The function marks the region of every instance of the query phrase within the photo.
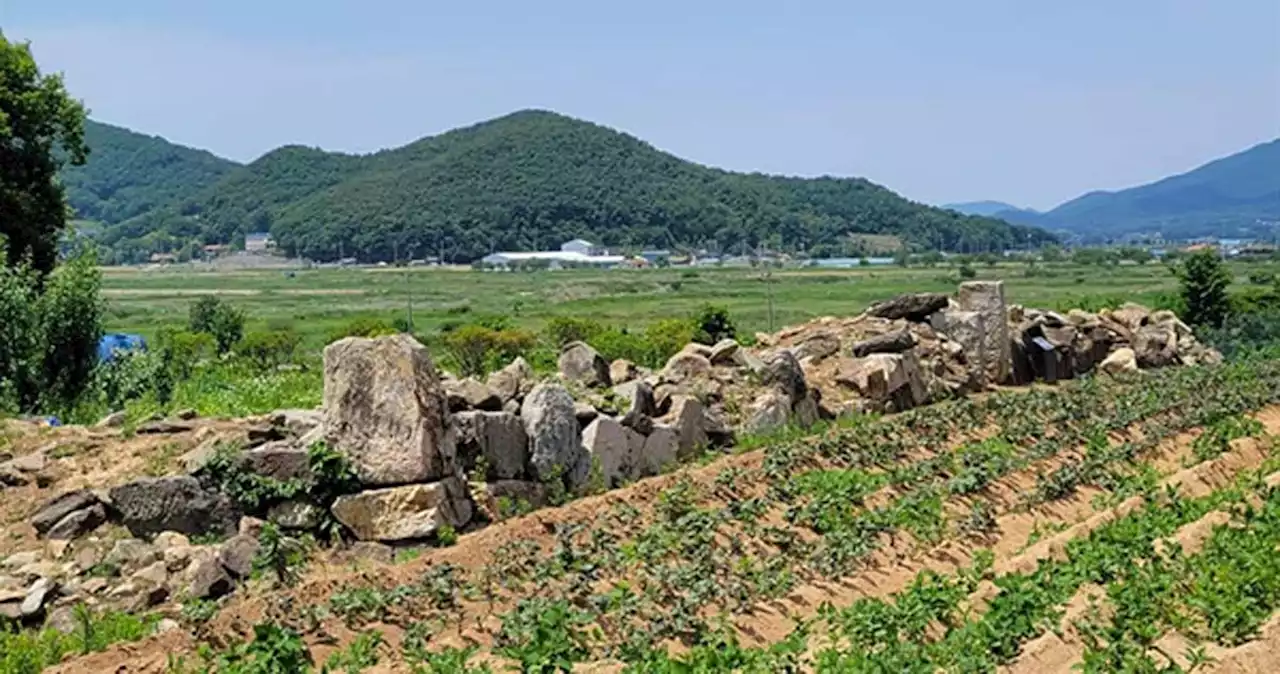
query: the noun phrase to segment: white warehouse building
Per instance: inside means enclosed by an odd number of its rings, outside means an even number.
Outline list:
[[[625,262],[626,258],[621,256],[602,254],[602,250],[590,242],[580,239],[576,239],[562,244],[560,251],[518,252],[496,252],[481,259],[481,263],[488,267],[508,269],[512,267],[531,262],[546,262],[550,268],[561,268],[573,266],[590,266],[606,268],[616,266]]]

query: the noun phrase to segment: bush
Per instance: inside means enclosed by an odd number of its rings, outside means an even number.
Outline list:
[[[958,270],[958,273],[961,279],[972,279],[977,276],[977,272],[970,266],[966,263],[962,263]]]
[[[440,339],[447,353],[463,376],[481,376],[490,370],[502,365],[518,356],[528,355],[537,346],[537,338],[533,333],[519,329],[497,330],[478,324],[468,324],[456,328],[442,335]]]
[[[11,407],[21,411],[67,409],[89,388],[97,361],[97,346],[102,334],[103,305],[99,292],[101,277],[96,267],[96,258],[90,253],[83,253],[58,267],[44,279],[26,266],[0,268],[0,407]]]
[[[332,343],[348,337],[358,337],[371,338],[395,334],[400,331],[393,325],[382,319],[369,317],[359,317],[350,321],[331,332],[328,336],[326,343]]]
[[[707,304],[693,319],[695,327],[694,340],[707,345],[713,345],[721,340],[734,338],[736,334],[736,328],[729,317],[727,308]]]
[[[1231,308],[1227,290],[1233,278],[1215,250],[1205,249],[1187,256],[1174,271],[1181,283],[1181,295],[1186,307],[1185,320],[1192,325],[1212,327],[1221,327]]]
[[[684,319],[665,319],[649,326],[645,332],[645,338],[649,346],[649,355],[645,361],[641,361],[644,365],[655,368],[663,366],[668,359],[694,340],[696,329],[691,321]]]
[[[604,326],[592,319],[573,317],[555,317],[546,325],[545,332],[548,339],[553,347],[558,348],[575,341],[591,342],[593,338],[605,331]]]
[[[154,343],[154,350],[165,354],[162,359],[171,362],[173,375],[180,380],[190,377],[197,363],[213,358],[216,354],[216,344],[212,336],[206,333],[199,333],[167,329],[161,331]]]
[[[272,369],[279,365],[292,362],[297,348],[301,341],[301,336],[291,328],[284,330],[262,331],[250,333],[237,345],[237,354],[251,361],[262,370]]]
[[[213,337],[218,354],[229,353],[244,335],[245,313],[213,296],[206,296],[200,298],[191,305],[189,312],[189,331],[197,333],[204,333]]]

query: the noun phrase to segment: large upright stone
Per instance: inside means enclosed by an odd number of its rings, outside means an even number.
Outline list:
[[[612,488],[624,481],[634,479],[639,476],[636,463],[635,450],[642,448],[643,440],[639,439],[632,443],[632,436],[635,432],[622,426],[617,420],[607,416],[601,416],[592,421],[582,433],[582,444],[590,457],[593,467],[598,467],[605,488]]]
[[[794,354],[784,349],[780,349],[765,354],[763,361],[762,383],[779,391],[793,401],[801,398],[807,393],[807,385],[803,369]]]
[[[148,537],[164,531],[174,531],[189,535],[210,533],[229,534],[237,530],[240,514],[239,510],[229,497],[220,492],[204,490],[196,478],[188,476],[170,476],[158,478],[142,478],[109,490],[111,507],[121,521],[136,537]]]
[[[528,457],[527,436],[520,418],[513,414],[502,412],[469,411],[455,414],[454,419],[457,429],[457,449],[459,461],[470,471],[474,469],[481,457],[487,465],[487,474],[481,478],[488,480],[501,479],[517,479],[523,476]]]
[[[557,474],[563,477],[571,488],[583,485],[590,465],[581,443],[573,399],[564,387],[554,384],[541,384],[534,387],[525,398],[521,408],[521,418],[529,441],[530,467],[534,478],[540,481],[547,481]]]
[[[360,480],[367,485],[391,485],[438,480],[455,472],[455,448],[448,422],[447,400],[428,350],[410,336],[401,334],[373,339],[347,338],[329,345],[324,352],[324,398],[326,435],[330,443],[349,457]]]
[[[339,497],[332,506],[333,515],[362,541],[396,542],[427,538],[446,524],[458,529],[471,521],[472,507],[465,483],[460,478],[450,477],[439,482],[371,490]]]
[[[559,357],[558,365],[560,374],[564,379],[590,387],[606,387],[611,385],[610,364],[593,348],[584,342],[576,341],[564,346]]]
[[[1002,281],[970,281],[960,284],[958,301],[962,310],[977,312],[982,320],[982,337],[978,363],[987,383],[996,384],[1005,383],[1011,376],[1012,358],[1008,325],[1008,312]]]
[[[678,436],[678,457],[682,459],[691,456],[696,450],[709,446],[709,437],[706,431],[705,416],[705,406],[697,397],[680,395],[673,397],[672,406],[664,420],[675,430]]]

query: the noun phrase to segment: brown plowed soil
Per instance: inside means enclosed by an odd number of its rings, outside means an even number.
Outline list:
[[[1141,506],[1137,497],[1098,510],[1100,489],[1083,487],[1070,497],[1028,509],[1018,503],[1018,495],[1034,485],[1036,473],[1061,463],[1060,455],[998,480],[976,497],[995,504],[997,529],[985,537],[952,538],[930,547],[901,534],[871,555],[864,571],[843,580],[800,585],[782,600],[758,606],[751,615],[739,616],[734,625],[749,646],[778,641],[790,633],[797,617],[810,617],[823,602],[843,607],[863,597],[884,597],[904,589],[924,569],[948,573],[971,563],[975,551],[989,548],[995,555],[995,573],[1032,570],[1040,560],[1062,556],[1066,543]],[[555,530],[566,523],[589,523],[616,503],[627,503],[649,517],[658,494],[684,479],[714,494],[716,477],[731,466],[747,472],[738,495],[756,493],[763,489],[761,450],[720,459],[711,465],[691,468],[497,524],[463,536],[454,547],[430,550],[411,562],[389,565],[366,561],[355,564],[331,556],[310,564],[300,585],[287,592],[239,592],[200,633],[217,644],[250,634],[255,623],[296,610],[297,606],[324,605],[334,593],[345,588],[368,585],[385,588],[420,580],[426,568],[446,562],[465,569],[478,569],[505,543],[518,540],[533,541],[545,550],[555,545]],[[1257,468],[1266,457],[1270,444],[1252,439],[1236,441],[1223,456],[1187,468],[1196,431],[1164,441],[1143,459],[1165,475],[1161,482],[1188,496],[1201,496],[1228,483],[1244,471]],[[196,640],[179,631],[70,661],[52,670],[64,674],[111,672],[164,672],[171,655],[192,654]],[[96,440],[66,470],[89,470],[79,485],[119,483],[122,473],[142,473],[164,442],[182,441],[168,438],[101,439],[81,430],[86,439]],[[1082,588],[1068,606],[1061,625],[1062,635],[1050,633],[1031,642],[1009,672],[1068,672],[1081,653],[1069,624],[1103,596],[1101,587]],[[1221,652],[1219,671],[1248,672],[1280,671],[1259,665],[1279,653],[1280,625],[1273,619],[1255,642]],[[440,638],[443,644],[488,646],[495,620],[482,605],[469,606],[466,628]],[[335,620],[325,621],[321,634],[307,636],[317,662],[355,634]],[[1226,513],[1215,513],[1180,530],[1172,541],[1189,552],[1199,548],[1214,525],[1223,523]],[[53,495],[51,491],[29,487],[14,495],[0,491],[0,513],[10,517]],[[1280,406],[1273,406],[1256,415],[1270,433],[1280,433]],[[970,610],[981,611],[996,588],[988,582],[969,598]],[[376,624],[363,627],[382,630],[388,643],[398,645],[403,632],[397,626]],[[576,671],[617,671],[615,663],[596,663]],[[368,671],[404,672],[393,662]],[[119,453],[129,458],[114,464],[107,459]],[[58,481],[57,492],[77,483]]]

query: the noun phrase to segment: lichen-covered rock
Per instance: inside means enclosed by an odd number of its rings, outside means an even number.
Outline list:
[[[584,342],[576,341],[564,346],[561,351],[558,363],[559,372],[562,378],[589,387],[607,387],[611,385],[610,364],[593,348]]]
[[[157,478],[142,478],[109,490],[111,507],[122,524],[136,536],[148,537],[163,531],[175,531],[189,535],[212,533],[229,534],[236,532],[240,516],[239,508],[230,498],[221,492],[205,490],[195,478],[188,476],[170,476]]]
[[[573,400],[567,390],[556,384],[541,384],[534,387],[525,398],[521,408],[521,418],[528,440],[530,460],[531,477],[544,482],[556,475],[562,476],[571,488],[582,485],[589,469],[586,453],[581,444]]]
[[[766,386],[774,388],[782,393],[792,400],[797,400],[805,395],[807,391],[807,386],[804,371],[797,359],[790,351],[780,349],[767,353],[763,358],[763,370],[761,374],[762,383]]]
[[[478,461],[482,456],[488,468],[484,479],[517,479],[523,476],[529,459],[527,434],[520,418],[507,412],[470,411],[454,414],[454,421],[457,427],[457,453],[462,466],[470,472],[475,470]]]
[[[750,405],[745,426],[747,431],[753,433],[763,433],[773,429],[786,426],[790,422],[792,402],[785,394],[775,390],[766,390],[757,397]]]
[[[334,516],[354,533],[357,538],[364,541],[396,542],[423,539],[432,535],[445,525],[459,529],[470,521],[472,514],[472,505],[464,482],[455,476],[438,482],[377,489],[338,497],[332,507]]]
[[[455,473],[454,437],[449,433],[447,399],[428,350],[407,334],[375,338],[347,338],[329,345],[324,351],[324,386],[325,432],[330,444],[348,456],[361,482],[367,485],[392,485],[436,480]]]

